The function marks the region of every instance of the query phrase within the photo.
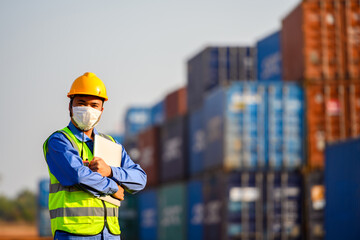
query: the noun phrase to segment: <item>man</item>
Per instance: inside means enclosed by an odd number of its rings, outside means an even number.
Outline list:
[[[108,100],[104,83],[93,73],[86,73],[74,81],[68,94],[70,99],[69,108],[71,120],[68,126],[52,134],[45,142],[43,148],[49,171],[50,181],[49,207],[53,237],[59,240],[68,239],[85,240],[110,239],[120,239],[120,229],[118,219],[118,207],[96,197],[110,195],[120,200],[124,200],[124,189],[129,192],[134,193],[144,189],[146,182],[146,173],[130,159],[124,148],[122,152],[121,167],[108,166],[103,159],[93,156],[94,136],[99,134],[113,141],[114,139],[98,132],[94,127],[99,122],[103,109],[103,103]]]

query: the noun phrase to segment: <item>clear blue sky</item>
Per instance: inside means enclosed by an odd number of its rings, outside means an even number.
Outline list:
[[[253,45],[261,38],[280,28],[281,20],[301,0],[183,0],[179,1],[169,0],[135,1],[113,0],[102,1],[94,0],[30,0],[0,0],[0,66],[1,88],[0,101],[2,113],[0,118],[2,136],[0,142],[1,163],[0,174],[0,193],[12,197],[25,188],[36,191],[39,179],[48,176],[47,169],[42,153],[42,142],[54,131],[67,125],[69,121],[67,93],[73,80],[87,71],[96,73],[106,84],[109,97],[98,130],[105,132],[120,132],[122,128],[122,119],[127,107],[131,105],[144,105],[149,106],[162,99],[168,92],[186,84],[186,61],[207,45]]]

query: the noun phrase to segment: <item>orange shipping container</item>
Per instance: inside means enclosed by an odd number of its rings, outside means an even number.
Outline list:
[[[347,39],[346,44],[347,42],[347,58],[348,70],[350,79],[356,80],[360,79],[360,2],[357,0],[346,0],[345,15],[346,19]]]
[[[167,95],[165,99],[165,111],[166,119],[169,120],[178,116],[182,116],[186,114],[187,110],[187,91],[186,87],[183,87]]]
[[[330,143],[345,139],[349,136],[348,115],[348,85],[342,81],[338,83],[316,84],[310,84],[306,86],[306,101],[307,113],[306,117],[307,125],[308,160],[309,168],[322,168],[324,165],[324,158],[323,153],[326,143]]]
[[[282,45],[283,67],[283,80],[291,80],[311,82],[330,81],[335,80],[344,75],[344,63],[345,59],[343,38],[344,32],[342,15],[337,12],[339,9],[343,9],[339,0],[331,0],[325,1],[315,0],[300,3],[282,22]]]
[[[350,136],[353,137],[359,137],[360,135],[360,80],[355,80],[357,81],[351,81],[349,85],[349,108],[350,115],[349,119],[350,131]]]

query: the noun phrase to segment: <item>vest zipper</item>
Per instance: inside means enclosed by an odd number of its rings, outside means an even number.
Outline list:
[[[108,227],[107,224],[107,211],[106,206],[104,200],[101,200],[103,204],[104,208],[104,227]]]

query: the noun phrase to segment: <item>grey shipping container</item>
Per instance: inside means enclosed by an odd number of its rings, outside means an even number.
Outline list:
[[[199,109],[202,105],[206,94],[219,86],[228,86],[231,82],[241,80],[256,80],[256,48],[252,47],[207,47],[188,61],[188,81],[187,85],[188,91],[188,108],[189,112]]]

